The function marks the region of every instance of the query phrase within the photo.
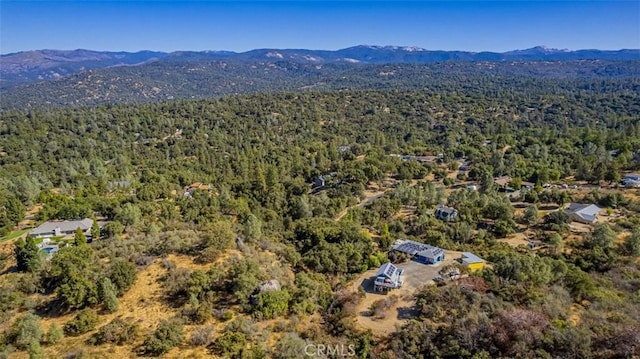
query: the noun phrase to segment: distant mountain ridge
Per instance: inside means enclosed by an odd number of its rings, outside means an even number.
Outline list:
[[[107,104],[140,103],[189,99],[204,99],[238,94],[278,92],[372,90],[390,90],[461,91],[465,93],[493,91],[498,87],[510,91],[535,91],[540,87],[562,90],[563,86],[572,84],[569,88],[574,91],[578,82],[581,91],[590,91],[593,84],[606,83],[618,89],[623,88],[635,92],[640,91],[640,61],[581,60],[577,61],[506,61],[500,62],[478,61],[455,61],[432,63],[367,64],[343,62],[320,64],[280,59],[276,61],[152,61],[139,66],[119,66],[95,70],[87,70],[56,80],[22,84],[0,90],[0,110],[49,107],[90,106]]]
[[[0,87],[5,88],[18,84],[62,78],[82,71],[121,66],[135,66],[152,62],[196,62],[211,61],[250,62],[267,62],[288,61],[306,64],[352,63],[370,64],[421,63],[430,63],[456,61],[487,61],[491,62],[512,61],[556,61],[601,60],[615,61],[622,60],[640,60],[640,49],[626,49],[614,51],[604,50],[579,50],[575,51],[555,49],[540,46],[523,50],[517,50],[500,53],[494,52],[441,51],[405,46],[380,46],[361,45],[338,50],[276,49],[257,49],[244,52],[220,51],[178,51],[169,53],[151,51],[127,52],[117,52],[82,50],[39,50],[0,55]]]
[[[142,51],[134,53],[126,52],[104,52],[79,49],[81,50],[43,50],[14,53],[0,56],[0,86],[4,87],[9,85],[44,80],[56,79],[71,75],[83,70],[100,69],[114,66],[137,65],[165,57],[168,53],[148,51]]]

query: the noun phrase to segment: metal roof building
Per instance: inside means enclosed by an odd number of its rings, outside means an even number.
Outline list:
[[[408,254],[414,258],[415,260],[429,264],[434,264],[443,260],[444,260],[444,250],[438,247],[432,246],[428,244],[418,242],[410,240],[397,240],[392,249],[393,250]]]

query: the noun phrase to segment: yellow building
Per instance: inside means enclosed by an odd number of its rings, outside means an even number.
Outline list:
[[[485,260],[481,258],[470,252],[464,252],[463,251],[461,260],[463,265],[473,271],[481,270],[484,266],[486,262]]]

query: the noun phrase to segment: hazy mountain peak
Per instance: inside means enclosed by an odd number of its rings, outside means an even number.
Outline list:
[[[571,52],[569,49],[563,49],[551,48],[544,45],[540,45],[531,48],[506,52],[505,54],[551,54]]]

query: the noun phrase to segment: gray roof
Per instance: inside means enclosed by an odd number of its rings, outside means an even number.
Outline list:
[[[436,206],[436,211],[438,211],[438,210],[442,213],[450,214],[455,213],[458,211],[455,209],[454,208],[439,204],[439,205]]]
[[[44,235],[52,233],[59,228],[60,232],[72,232],[79,228],[83,231],[85,231],[91,228],[93,224],[93,220],[89,218],[86,218],[82,220],[62,221],[49,221],[42,224],[31,231],[28,235],[35,236]]]
[[[485,260],[481,258],[470,252],[463,252],[462,255],[462,262],[465,264],[477,263],[481,262],[485,262]]]
[[[509,176],[502,176],[500,177],[496,177],[494,178],[494,182],[500,186],[508,186],[509,182],[513,179]]]
[[[595,222],[597,219],[598,218],[594,215],[590,215],[586,214],[576,213],[575,215],[586,221],[591,222]]]
[[[389,262],[387,262],[380,267],[376,275],[378,277],[384,277],[388,278],[394,282],[397,282],[399,277],[402,273],[403,271],[393,264]]]
[[[409,240],[398,240],[392,248],[394,250],[409,254],[413,256],[418,255],[425,257],[434,259],[444,252],[444,250],[440,248],[432,246],[427,244]]]
[[[571,203],[565,212],[568,214],[589,215],[594,216],[598,214],[601,210],[598,206],[591,204]]]
[[[444,250],[440,248],[434,247],[432,247],[421,251],[417,253],[418,256],[427,258],[435,260],[437,258],[442,254],[443,254]]]
[[[595,222],[597,214],[602,210],[598,206],[591,204],[571,203],[565,212],[570,215],[574,215],[586,221]]]
[[[262,293],[272,291],[277,291],[281,290],[281,286],[278,280],[274,279],[266,281],[260,283],[257,289],[259,293]]]

